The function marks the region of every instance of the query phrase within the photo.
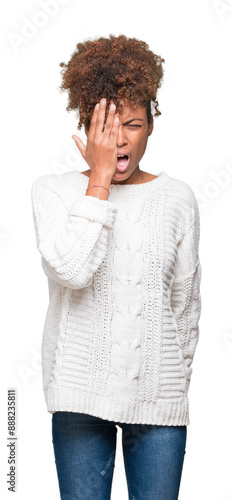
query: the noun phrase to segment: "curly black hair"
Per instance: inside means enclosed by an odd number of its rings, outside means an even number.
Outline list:
[[[147,108],[148,124],[151,118],[151,102],[154,103],[155,116],[161,115],[156,97],[157,91],[161,85],[164,73],[162,64],[165,60],[152,52],[146,42],[133,38],[128,38],[124,35],[116,36],[110,34],[109,38],[101,37],[97,39],[85,41],[77,44],[77,49],[72,54],[68,63],[61,62],[62,83],[59,88],[59,92],[68,91],[68,102],[67,111],[76,110],[79,121],[78,130],[84,124],[89,128],[92,113],[96,104],[103,97],[107,98],[106,119],[109,110],[110,100],[116,105],[116,112],[121,113],[123,109],[123,103],[128,104],[135,109],[139,106]]]

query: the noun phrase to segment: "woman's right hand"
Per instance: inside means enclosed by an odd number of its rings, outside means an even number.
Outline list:
[[[100,103],[96,104],[91,121],[89,131],[87,137],[87,143],[86,147],[78,136],[74,135],[72,136],[82,156],[89,166],[92,172],[109,176],[111,178],[114,176],[117,165],[117,144],[116,144],[119,127],[119,117],[115,115],[116,106],[113,104],[110,105],[108,116],[104,127],[106,104],[106,99],[101,99]]]

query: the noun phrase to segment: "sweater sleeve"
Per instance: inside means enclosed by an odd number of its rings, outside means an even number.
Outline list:
[[[118,209],[114,203],[94,197],[79,194],[68,208],[56,187],[47,185],[38,178],[32,185],[31,196],[37,247],[42,257],[42,267],[46,275],[60,284],[71,289],[79,289],[88,286],[92,282],[93,276],[102,262],[107,252],[107,245],[109,233],[113,226]]]
[[[201,266],[199,258],[199,250],[200,228],[199,209],[194,193],[193,196],[193,202],[185,218],[184,225],[184,233],[182,238],[178,245],[175,269],[175,275],[173,281],[171,295],[171,305],[180,338],[180,341],[183,353],[188,386],[189,386],[192,370],[192,363],[199,337],[199,321],[201,313],[201,296],[200,292],[201,274]]]

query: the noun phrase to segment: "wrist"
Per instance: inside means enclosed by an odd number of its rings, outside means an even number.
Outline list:
[[[89,177],[89,182],[86,191],[86,195],[93,196],[95,196],[103,200],[107,200],[110,192],[111,178],[110,176],[104,173],[100,173],[92,172],[91,173]]]
[[[91,181],[92,183],[97,184],[101,184],[108,188],[110,188],[109,187],[111,183],[112,177],[110,174],[103,172],[97,172],[91,171],[91,173],[89,177],[89,186]]]

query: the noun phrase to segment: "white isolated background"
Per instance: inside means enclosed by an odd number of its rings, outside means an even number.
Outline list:
[[[1,213],[0,217],[1,271],[1,401],[0,494],[3,499],[13,498],[7,487],[8,458],[7,439],[7,389],[15,386],[17,393],[17,488],[15,497],[21,500],[60,499],[51,436],[51,415],[47,412],[42,389],[41,350],[42,332],[48,301],[47,281],[40,264],[40,255],[36,247],[31,205],[30,190],[34,180],[41,175],[61,173],[75,169],[82,171],[87,169],[71,137],[75,133],[85,140],[84,131],[78,132],[76,112],[66,113],[67,95],[58,92],[61,79],[59,62],[68,61],[78,42],[103,36],[123,34],[145,40],[153,51],[165,59],[163,84],[157,95],[162,115],[154,119],[154,130],[140,168],[153,174],[163,171],[186,182],[193,188],[199,203],[201,222],[200,256],[202,267],[202,313],[200,321],[200,337],[193,364],[193,371],[189,394],[191,422],[187,429],[187,446],[178,500],[232,500],[231,466],[232,434],[231,430],[232,320],[231,294],[232,272],[231,216],[232,174],[232,69],[232,1],[197,0],[190,2],[183,0],[144,0],[140,3],[119,0],[113,3],[102,1],[81,2],[73,0],[12,0],[4,4],[4,13],[1,17],[1,45],[4,50],[1,62],[1,117],[2,121],[1,144]],[[121,444],[121,429],[118,429],[118,441],[111,500],[128,499]]]

